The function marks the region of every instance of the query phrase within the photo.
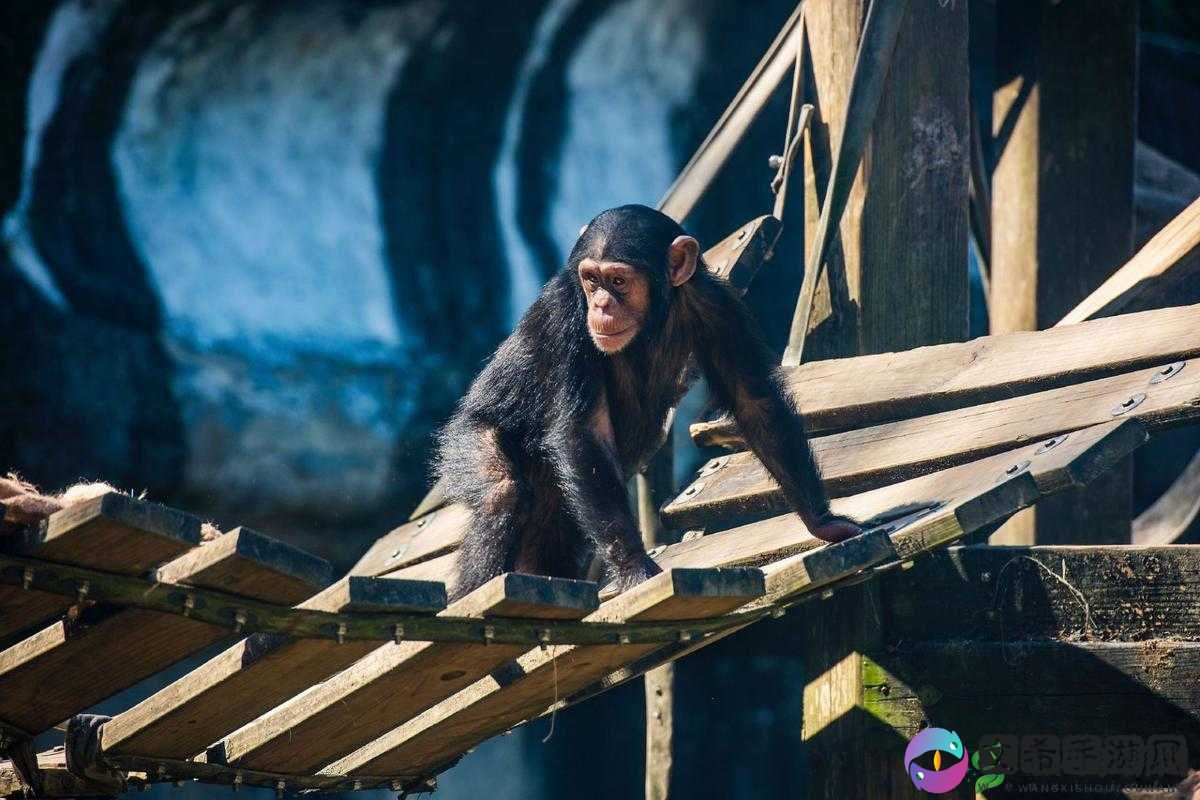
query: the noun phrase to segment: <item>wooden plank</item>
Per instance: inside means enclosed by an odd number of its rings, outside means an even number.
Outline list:
[[[1151,430],[1200,418],[1200,370],[1183,369],[1157,383],[1151,383],[1159,369],[1135,372],[963,409],[816,438],[812,444],[828,488],[833,495],[843,495],[972,460],[1012,447],[1115,419],[1114,410],[1135,397],[1132,409],[1119,415],[1142,420]],[[752,453],[737,453],[709,462],[692,485],[662,511],[673,526],[684,528],[742,515],[762,516],[787,510],[776,485]]]
[[[314,588],[328,585],[332,579],[332,567],[327,561],[288,544],[243,527],[238,527],[192,550],[158,569],[155,577],[158,582],[218,588],[228,593],[279,603],[293,603],[309,596]]]
[[[457,550],[455,550],[425,561],[405,567],[386,574],[386,577],[410,580],[440,580],[445,582],[448,591],[452,591],[457,579]],[[459,529],[457,538],[461,539],[463,529]]]
[[[1018,332],[977,338],[967,342],[924,347],[906,351],[807,363],[785,370],[791,395],[802,411],[809,433],[833,432],[975,405],[1200,356],[1200,305],[1137,313],[1034,332]],[[744,448],[744,444],[730,419],[693,424],[691,431],[696,444]]]
[[[724,280],[743,293],[748,289],[759,269],[765,261],[781,231],[782,223],[771,215],[764,215],[753,220],[740,227],[723,240],[705,251],[703,259],[710,273]]]
[[[139,574],[186,551],[199,542],[200,521],[195,517],[155,504],[137,500],[118,493],[110,493],[55,512],[46,521],[0,540],[2,551],[125,574]],[[20,632],[65,612],[75,601],[62,595],[5,585],[0,587],[0,641],[10,640]]]
[[[522,654],[528,647],[521,645],[403,642],[383,645],[346,670],[247,725],[208,750],[208,761],[285,773],[306,774],[353,750],[478,680],[492,670]],[[512,573],[499,576],[445,609],[444,615],[462,617],[516,617],[538,619],[579,619],[596,610],[598,603],[595,583]]]
[[[1046,639],[1143,642],[1173,639],[1200,640],[1200,544],[1146,547],[1128,546],[953,546],[930,558],[918,560],[912,569],[890,573],[883,581],[891,636],[910,641],[958,639],[1009,641]],[[935,619],[936,596],[954,596],[955,619]]]
[[[419,518],[406,523],[377,540],[351,570],[352,575],[379,575],[395,571],[403,567],[429,560],[457,548],[462,530],[470,519],[470,512],[465,506],[455,505],[438,509]]]
[[[379,642],[318,639],[296,639],[270,634],[255,634],[240,641],[191,672],[109,721],[102,729],[103,751],[116,755],[147,755],[168,758],[189,758],[220,737],[347,666],[378,647]],[[352,576],[339,581],[303,603],[299,607],[334,612],[391,610],[396,612],[435,613],[445,607],[445,589],[422,582]]]
[[[55,623],[29,639],[41,644],[32,651],[22,642],[0,653],[0,719],[30,733],[37,733],[229,635],[228,630],[183,616],[140,609],[120,609],[89,607],[75,620]],[[271,543],[262,535],[243,529],[231,548],[218,540],[197,549],[215,548],[215,555],[190,552],[180,557],[180,563],[163,566],[162,573],[193,586],[226,590],[228,577],[236,575],[246,597],[294,602],[310,593],[315,586],[294,575],[296,565],[303,563],[309,575],[328,575],[324,562],[280,543]],[[166,591],[168,584],[158,584],[156,591]]]
[[[1154,503],[1135,519],[1132,533],[1133,543],[1140,545],[1155,545],[1168,544],[1177,541],[1187,533],[1200,515],[1200,452],[1196,452],[1177,479]]]
[[[42,792],[41,796],[47,798],[80,798],[113,796],[111,792],[74,776],[66,768],[65,750],[61,746],[37,755],[38,768],[41,772]],[[11,761],[0,761],[0,798],[11,798],[15,800],[26,800],[26,796],[19,776]]]
[[[559,697],[567,695],[662,645],[612,645],[596,646],[550,646],[546,651],[534,650],[354,752],[320,770],[322,774],[380,775],[417,775],[450,760],[473,745],[541,712]],[[726,613],[762,595],[764,588],[761,572],[745,569],[672,569],[660,574],[605,603],[587,619],[612,621],[693,619]]]
[[[1173,305],[1195,299],[1196,285],[1200,280],[1200,199],[1197,199],[1147,242],[1138,253],[1060,320],[1059,326],[1075,325],[1089,319],[1114,315],[1167,303]]]

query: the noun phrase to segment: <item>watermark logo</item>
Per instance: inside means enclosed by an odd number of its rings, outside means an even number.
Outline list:
[[[961,785],[971,767],[978,775],[975,784],[976,793],[1002,784],[1006,776],[999,771],[1003,747],[999,742],[981,742],[980,749],[969,755],[957,732],[931,727],[919,731],[910,741],[906,749],[904,763],[905,769],[916,788],[934,794],[946,793]]]

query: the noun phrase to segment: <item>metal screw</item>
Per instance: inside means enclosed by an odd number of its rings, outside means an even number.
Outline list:
[[[777,170],[782,166],[783,160],[783,156],[776,154],[771,154],[768,159],[768,165],[770,169]]]
[[[30,589],[32,585],[34,577],[34,572],[32,567],[25,567],[23,572],[22,583],[22,588],[26,590]]]
[[[620,633],[618,636],[618,643],[624,645],[630,644],[630,637],[628,633]]]
[[[485,625],[483,631],[484,641],[485,645],[490,645],[493,643],[495,636],[495,628],[491,625]]]
[[[78,586],[77,599],[77,603],[83,603],[90,592],[90,582],[85,580]]]
[[[776,606],[771,611],[771,616],[776,619],[784,618],[787,609],[782,606]]]
[[[1035,455],[1040,455],[1058,446],[1064,442],[1069,438],[1069,434],[1062,434],[1062,435],[1054,437],[1046,441],[1035,451]]]
[[[278,780],[275,786],[275,791],[277,799],[283,797],[286,785],[283,780]]]
[[[985,572],[981,573],[980,578],[981,582],[985,583],[989,583],[992,579],[992,574],[986,570]]]
[[[404,625],[399,623],[394,625],[393,634],[393,639],[396,644],[400,644],[404,640],[405,630]]]
[[[549,629],[543,629],[539,631],[539,645],[542,650],[546,650],[551,638],[551,633]]]
[[[235,633],[241,633],[247,621],[247,617],[246,612],[242,610],[238,610],[235,614]]]
[[[902,570],[906,570],[911,569],[914,565],[914,560],[908,560],[901,562],[900,567]]]
[[[703,481],[697,481],[689,486],[683,493],[684,496],[690,497],[695,495],[702,491],[705,485]]]
[[[678,640],[682,643],[686,643],[692,639],[692,633],[689,631],[680,631],[678,634]]]
[[[1024,460],[1009,467],[999,476],[998,480],[1002,481],[1008,478],[1018,475],[1030,466],[1030,460]]]
[[[345,641],[347,632],[347,627],[345,623],[339,623],[336,634],[338,643],[342,645]]]
[[[183,615],[188,617],[195,607],[196,601],[195,595],[189,593],[185,595],[183,606]]]
[[[234,791],[237,792],[240,788],[243,781],[243,776],[240,770],[235,775],[232,786]]]
[[[417,526],[418,529],[425,527],[429,521],[429,517],[424,517],[418,521]]]
[[[832,589],[826,589],[821,594],[821,599],[825,600],[829,599],[833,596],[834,592]]]

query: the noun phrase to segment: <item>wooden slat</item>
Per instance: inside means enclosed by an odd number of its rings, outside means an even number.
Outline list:
[[[1156,384],[1149,383],[1160,369],[1140,371],[957,410],[813,439],[813,449],[831,494],[843,495],[972,460],[1012,447],[1114,419],[1114,410],[1132,397],[1146,396],[1123,416],[1140,419],[1152,429],[1200,418],[1200,369],[1184,369]],[[710,462],[692,485],[663,509],[665,519],[676,528],[710,524],[724,517],[774,514],[787,510],[776,484],[753,455],[745,451]]]
[[[792,396],[801,409],[810,433],[832,432],[984,403],[1108,376],[1200,355],[1200,305],[1131,314],[1037,332],[1023,332],[984,337],[967,342],[917,348],[908,351],[806,363],[785,371]],[[744,446],[734,424],[729,419],[692,425],[693,438],[700,445]]]
[[[167,758],[190,758],[224,735],[378,648],[379,642],[361,641],[338,642],[327,639],[295,639],[271,634],[255,634],[240,641],[191,672],[106,723],[101,733],[104,752],[119,755],[149,755]],[[445,593],[440,584],[354,576],[345,578],[306,601],[299,607],[334,612],[391,610],[396,612],[435,613],[445,607]]]
[[[1132,259],[1114,273],[1095,291],[1063,317],[1058,325],[1074,325],[1088,319],[1107,316],[1166,303],[1194,301],[1200,274],[1200,199],[1197,199],[1146,243]]]
[[[839,513],[856,513],[866,517],[915,497],[928,498],[930,488],[955,499],[933,514],[923,515],[891,532],[887,548],[878,547],[878,536],[871,535],[822,548],[792,515],[739,527],[669,547],[655,558],[662,567],[714,561],[727,564],[762,564],[768,590],[763,602],[779,602],[836,582],[881,561],[911,556],[977,531],[1000,520],[1036,500],[1089,482],[1148,440],[1144,426],[1132,419],[1076,431],[1055,447],[1037,454],[1040,444],[834,502]],[[614,672],[563,702],[568,706],[611,689],[656,667],[695,652],[737,631],[739,627],[693,642],[670,646]],[[996,482],[996,477],[1006,464],[1031,461],[1027,470]]]
[[[463,529],[470,517],[470,512],[464,506],[456,505],[441,508],[404,524],[377,540],[352,569],[352,573],[362,575],[380,575],[442,555],[457,547]]]
[[[262,770],[300,774],[308,773],[351,751],[467,686],[528,649],[521,645],[406,642],[383,645],[356,664],[227,737],[208,751],[209,761]],[[463,617],[516,617],[540,619],[579,619],[598,608],[597,588],[594,583],[521,574],[501,575],[449,606],[442,614]]]
[[[710,272],[728,282],[739,291],[745,293],[779,235],[782,227],[779,220],[770,215],[764,215],[748,222],[717,244],[705,251],[703,258]]]
[[[136,609],[93,608],[86,609],[77,621],[58,621],[31,638],[42,644],[34,653],[19,643],[0,653],[0,720],[35,734],[197,651],[229,635],[228,630],[179,615]],[[230,576],[238,576],[238,586],[245,597],[293,602],[308,595],[316,585],[306,584],[295,572],[326,578],[329,565],[289,546],[243,529],[231,548],[218,540],[197,549],[215,548],[215,556],[190,551],[161,570],[177,581],[204,588],[226,589]],[[159,584],[158,591],[166,591],[168,584]]]
[[[444,580],[450,591],[457,579],[457,551],[455,550],[431,559],[387,573],[387,577],[415,580]],[[457,532],[457,538],[461,540],[464,529],[460,528]]]
[[[186,551],[199,542],[200,521],[195,517],[155,504],[137,500],[118,493],[110,493],[53,513],[43,524],[0,540],[2,551],[123,574],[138,574]],[[0,640],[65,612],[74,601],[61,595],[4,585],[0,589]]]
[[[383,775],[415,775],[451,759],[482,740],[541,712],[548,705],[662,645],[612,645],[596,646],[550,646],[547,651],[534,650],[356,751],[321,770],[322,774]],[[724,614],[762,595],[764,588],[761,572],[747,569],[671,569],[652,578],[602,605],[589,619],[612,621],[689,619]]]

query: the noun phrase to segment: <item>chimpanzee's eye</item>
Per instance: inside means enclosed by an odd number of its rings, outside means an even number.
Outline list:
[[[622,277],[614,277],[612,281],[613,286],[618,288],[623,287],[626,283],[626,279]]]

